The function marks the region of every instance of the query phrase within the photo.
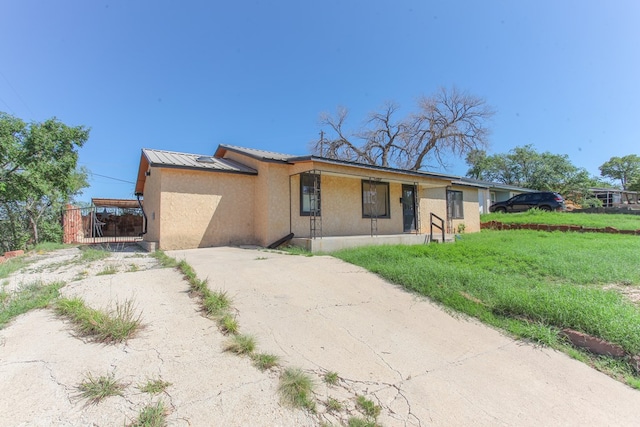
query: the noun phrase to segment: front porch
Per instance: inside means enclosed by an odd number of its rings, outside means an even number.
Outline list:
[[[380,235],[374,236],[368,235],[346,236],[333,236],[318,238],[298,238],[294,237],[290,242],[291,245],[303,248],[313,253],[324,252],[328,253],[342,249],[364,246],[375,245],[418,245],[431,243],[431,234],[402,233],[402,234]],[[456,238],[451,234],[445,234],[444,238],[445,242],[453,242]],[[442,234],[437,234],[433,233],[433,241],[438,242],[442,242]]]

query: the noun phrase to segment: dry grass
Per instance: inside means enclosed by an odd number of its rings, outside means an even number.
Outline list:
[[[97,310],[87,307],[82,299],[78,298],[69,299],[63,298],[57,301],[55,309],[60,316],[66,317],[72,321],[78,334],[84,337],[89,337],[98,342],[111,343],[118,343],[126,340],[132,337],[136,332],[142,328],[141,314],[136,313],[136,308],[133,300],[126,300],[122,303],[116,302],[115,309]]]

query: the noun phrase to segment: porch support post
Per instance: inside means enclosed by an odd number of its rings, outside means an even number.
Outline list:
[[[310,210],[309,214],[310,226],[310,237],[315,240],[317,237],[322,238],[322,227],[321,204],[321,171],[317,170],[312,170],[311,173],[313,177],[313,191],[310,203]]]
[[[419,186],[419,182],[414,182],[414,204],[415,220],[414,218],[415,224],[416,234],[421,234],[421,226],[420,207]]]
[[[369,177],[369,200],[371,208],[370,209],[371,231],[371,237],[377,237],[378,233],[377,221],[378,219],[377,204],[377,188],[376,181],[373,177]]]

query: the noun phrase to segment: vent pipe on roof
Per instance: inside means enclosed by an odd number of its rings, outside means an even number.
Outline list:
[[[215,161],[212,156],[201,156],[196,159],[198,162],[207,163],[215,163]]]

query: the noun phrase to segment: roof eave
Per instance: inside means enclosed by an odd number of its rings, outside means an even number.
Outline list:
[[[292,163],[308,161],[352,167],[360,169],[373,170],[404,175],[447,180],[457,180],[461,177],[454,175],[440,174],[421,171],[415,171],[393,168],[374,165],[370,165],[354,162],[315,156],[311,155],[306,156],[301,156],[287,159]]]
[[[282,164],[291,164],[290,159],[278,159],[257,155],[253,153],[246,151],[240,150],[234,147],[220,144],[216,150],[214,157],[223,158],[228,150],[229,151],[245,156],[249,157],[253,159],[265,162],[277,163]]]

